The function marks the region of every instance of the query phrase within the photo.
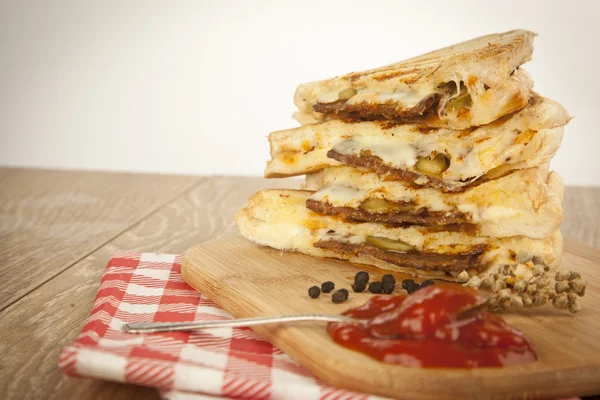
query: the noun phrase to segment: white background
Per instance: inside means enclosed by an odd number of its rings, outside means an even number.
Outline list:
[[[526,64],[539,92],[563,103],[575,118],[567,128],[563,144],[553,163],[569,184],[600,184],[600,135],[596,119],[600,117],[600,1],[508,1],[415,0],[411,1],[160,1],[0,1],[0,164],[8,165],[203,174],[261,175],[269,153],[266,137],[270,131],[297,126],[292,119],[294,88],[300,83],[385,64],[487,33],[525,27],[538,33],[533,61]]]

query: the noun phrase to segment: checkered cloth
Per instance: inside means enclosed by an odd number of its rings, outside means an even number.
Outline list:
[[[75,343],[64,348],[59,358],[59,367],[67,374],[156,387],[160,389],[163,396],[172,400],[210,399],[215,397],[258,399],[367,399],[365,395],[330,387],[320,382],[307,371],[251,330],[246,328],[238,329],[224,328],[193,332],[158,333],[145,335],[124,334],[119,329],[126,322],[178,322],[232,318],[210,300],[197,292],[184,282],[181,275],[181,256],[146,253],[117,254],[109,261],[89,318]]]

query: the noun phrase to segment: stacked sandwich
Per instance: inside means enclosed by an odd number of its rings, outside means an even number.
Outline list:
[[[485,36],[385,67],[301,85],[294,96],[301,127],[270,134],[271,156],[264,175],[270,179],[307,174],[303,190],[263,190],[252,196],[235,218],[242,235],[261,245],[323,257],[331,257],[425,277],[455,281],[492,290],[496,308],[540,305],[550,299],[560,308],[578,309],[572,289],[557,294],[554,279],[563,248],[559,228],[562,218],[563,182],[557,173],[549,171],[548,163],[557,150],[570,117],[561,105],[532,91],[533,82],[521,65],[531,58],[534,33],[519,30]],[[582,284],[577,274],[560,274],[570,288]]]

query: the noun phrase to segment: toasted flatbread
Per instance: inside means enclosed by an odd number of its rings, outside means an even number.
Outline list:
[[[463,130],[454,130],[442,128],[429,128],[416,124],[396,124],[385,121],[351,122],[335,120],[272,133],[269,137],[272,158],[266,167],[265,176],[271,178],[299,175],[314,172],[330,166],[348,165],[367,168],[377,173],[387,180],[403,180],[417,187],[434,187],[447,191],[458,191],[518,169],[535,167],[548,163],[560,145],[564,126],[570,118],[566,110],[559,103],[536,95],[527,107],[516,113],[481,127]]]
[[[307,201],[307,207],[314,211],[343,218],[348,221],[381,223],[390,226],[429,225],[454,229],[458,226],[462,226],[475,234],[494,237],[525,236],[536,239],[542,239],[549,236],[558,229],[562,220],[562,205],[564,189],[561,177],[555,172],[548,172],[548,164],[540,167],[519,170],[497,179],[491,180],[457,193],[446,193],[434,188],[415,188],[401,181],[384,181],[376,174],[364,169],[344,166],[328,168],[307,176],[304,188],[315,191]]]
[[[453,280],[459,279],[459,275],[484,276],[490,268],[534,257],[553,269],[559,263],[562,250],[562,240],[558,229],[547,238],[535,239],[520,236],[505,238],[495,238],[471,234],[467,232],[442,230],[424,226],[391,227],[375,223],[353,223],[311,211],[304,205],[313,192],[297,190],[263,190],[252,196],[246,205],[236,216],[236,222],[241,232],[246,238],[259,244],[282,250],[295,251],[315,256],[336,258],[358,263],[374,265],[381,268],[424,276]]]
[[[303,84],[298,87],[295,96],[295,102],[298,108],[295,118],[303,124],[320,122],[332,119],[389,120],[404,122],[418,121],[426,125],[459,129],[486,124],[524,107],[532,96],[533,81],[520,65],[531,59],[534,33],[523,30],[515,30],[503,33],[487,35],[390,65],[366,71],[352,73],[331,79]]]

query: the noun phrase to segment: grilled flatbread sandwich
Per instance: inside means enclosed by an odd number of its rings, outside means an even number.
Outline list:
[[[236,222],[242,234],[252,242],[282,250],[295,251],[315,256],[336,258],[357,263],[373,265],[384,269],[428,277],[444,279],[455,281],[475,276],[485,276],[488,270],[506,264],[513,264],[521,260],[535,258],[552,269],[558,264],[562,250],[562,241],[559,231],[555,230],[548,238],[536,239],[519,236],[497,238],[472,234],[461,229],[451,230],[428,226],[391,227],[383,224],[367,222],[352,222],[314,212],[306,207],[306,202],[314,192],[298,190],[263,190],[252,196],[236,216]]]
[[[353,122],[334,120],[271,133],[269,137],[271,149],[271,158],[264,173],[267,178],[294,176],[318,171],[326,167],[344,165],[367,168],[382,176],[386,180],[402,180],[416,187],[432,187],[447,191],[459,191],[519,169],[541,166],[549,162],[561,143],[564,125],[571,119],[566,110],[559,103],[536,95],[527,106],[518,112],[487,125],[461,130],[453,130],[445,128],[428,128],[418,124],[398,124],[387,121],[369,121]]]
[[[383,180],[376,174],[365,169],[344,166],[327,168],[306,177],[305,189],[316,191],[307,198],[306,206],[315,212],[338,217],[350,222],[370,222],[394,226],[425,225],[452,230],[461,229],[475,235],[495,237],[524,236],[538,240],[550,236],[558,229],[562,220],[563,183],[561,177],[555,172],[548,172],[548,164],[540,167],[519,170],[497,179],[491,180],[457,193],[446,193],[434,188],[424,188],[416,189],[402,181]]]
[[[517,111],[527,105],[532,95],[533,82],[521,65],[531,59],[534,33],[523,30],[515,30],[503,33],[487,35],[390,65],[366,71],[352,73],[331,79],[299,85],[295,95],[295,103],[298,108],[295,118],[303,124],[326,121],[332,119],[387,120],[406,122],[420,121],[427,126],[441,126],[459,129],[487,124],[507,114]]]

